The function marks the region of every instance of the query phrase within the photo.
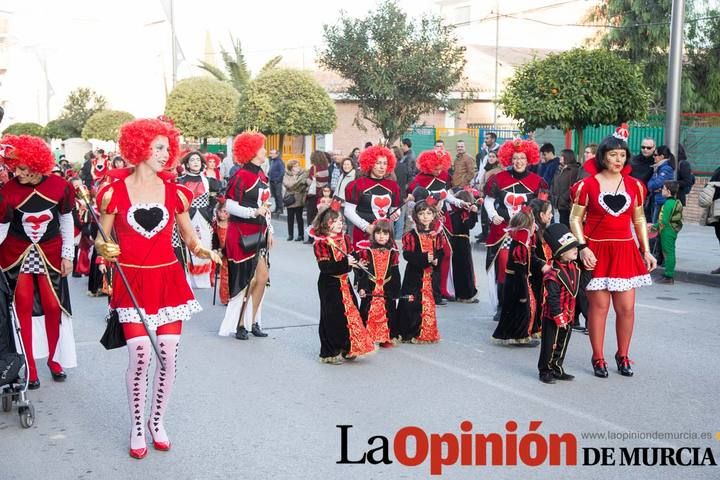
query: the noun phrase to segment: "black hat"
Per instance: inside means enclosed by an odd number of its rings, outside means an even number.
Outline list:
[[[578,241],[565,224],[551,224],[545,229],[543,237],[545,241],[551,249],[554,257],[556,258],[570,249],[578,246]]]

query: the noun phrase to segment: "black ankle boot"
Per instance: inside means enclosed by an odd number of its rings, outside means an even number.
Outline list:
[[[628,377],[635,375],[631,368],[631,362],[627,356],[619,356],[616,352],[615,358],[618,370],[621,375]]]
[[[286,240],[289,241],[293,241],[293,235],[289,235]]]
[[[598,359],[593,359],[592,362],[595,377],[596,376],[602,378],[608,378],[607,364],[603,358]]]
[[[235,338],[241,340],[247,340],[249,339],[248,332],[243,325],[236,330]]]
[[[268,335],[267,333],[263,332],[260,328],[256,322],[252,327],[251,333],[256,337],[267,337]]]

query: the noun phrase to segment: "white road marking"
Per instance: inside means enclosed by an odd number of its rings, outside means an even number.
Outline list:
[[[635,303],[636,306],[650,309],[655,310],[668,312],[678,314],[686,314],[690,312],[685,311],[672,309],[665,307],[661,307],[639,303]]]

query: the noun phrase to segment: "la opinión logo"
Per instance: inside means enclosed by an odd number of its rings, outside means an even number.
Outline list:
[[[542,422],[538,420],[530,421],[526,432],[518,432],[518,422],[511,420],[506,422],[504,433],[473,433],[473,424],[467,420],[460,423],[460,432],[428,433],[419,426],[406,426],[401,428],[390,438],[383,435],[375,435],[368,438],[365,446],[359,454],[359,448],[350,448],[353,425],[336,425],[340,434],[340,459],[335,463],[344,465],[361,464],[392,464],[396,462],[407,467],[417,467],[429,462],[430,475],[441,475],[446,466],[520,466],[537,467],[542,465],[551,466],[577,466],[579,454],[583,454],[581,466],[715,466],[716,462],[710,447],[684,447],[680,448],[660,447],[587,447],[579,448],[575,434],[569,432],[543,434],[539,432]]]

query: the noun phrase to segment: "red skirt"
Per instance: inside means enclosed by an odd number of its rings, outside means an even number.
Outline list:
[[[190,320],[191,314],[202,310],[189,286],[182,266],[176,261],[170,264],[156,267],[140,267],[122,266],[136,300],[151,330],[155,330],[159,326],[181,320]],[[120,323],[141,323],[141,318],[134,306],[127,289],[116,270],[114,277],[113,286],[113,293],[110,303],[110,307],[118,312]]]
[[[651,279],[638,248],[633,238],[622,240],[600,240],[587,238],[587,244],[594,254],[597,260],[596,266],[592,272],[592,278],[586,290],[624,291],[652,284]]]

